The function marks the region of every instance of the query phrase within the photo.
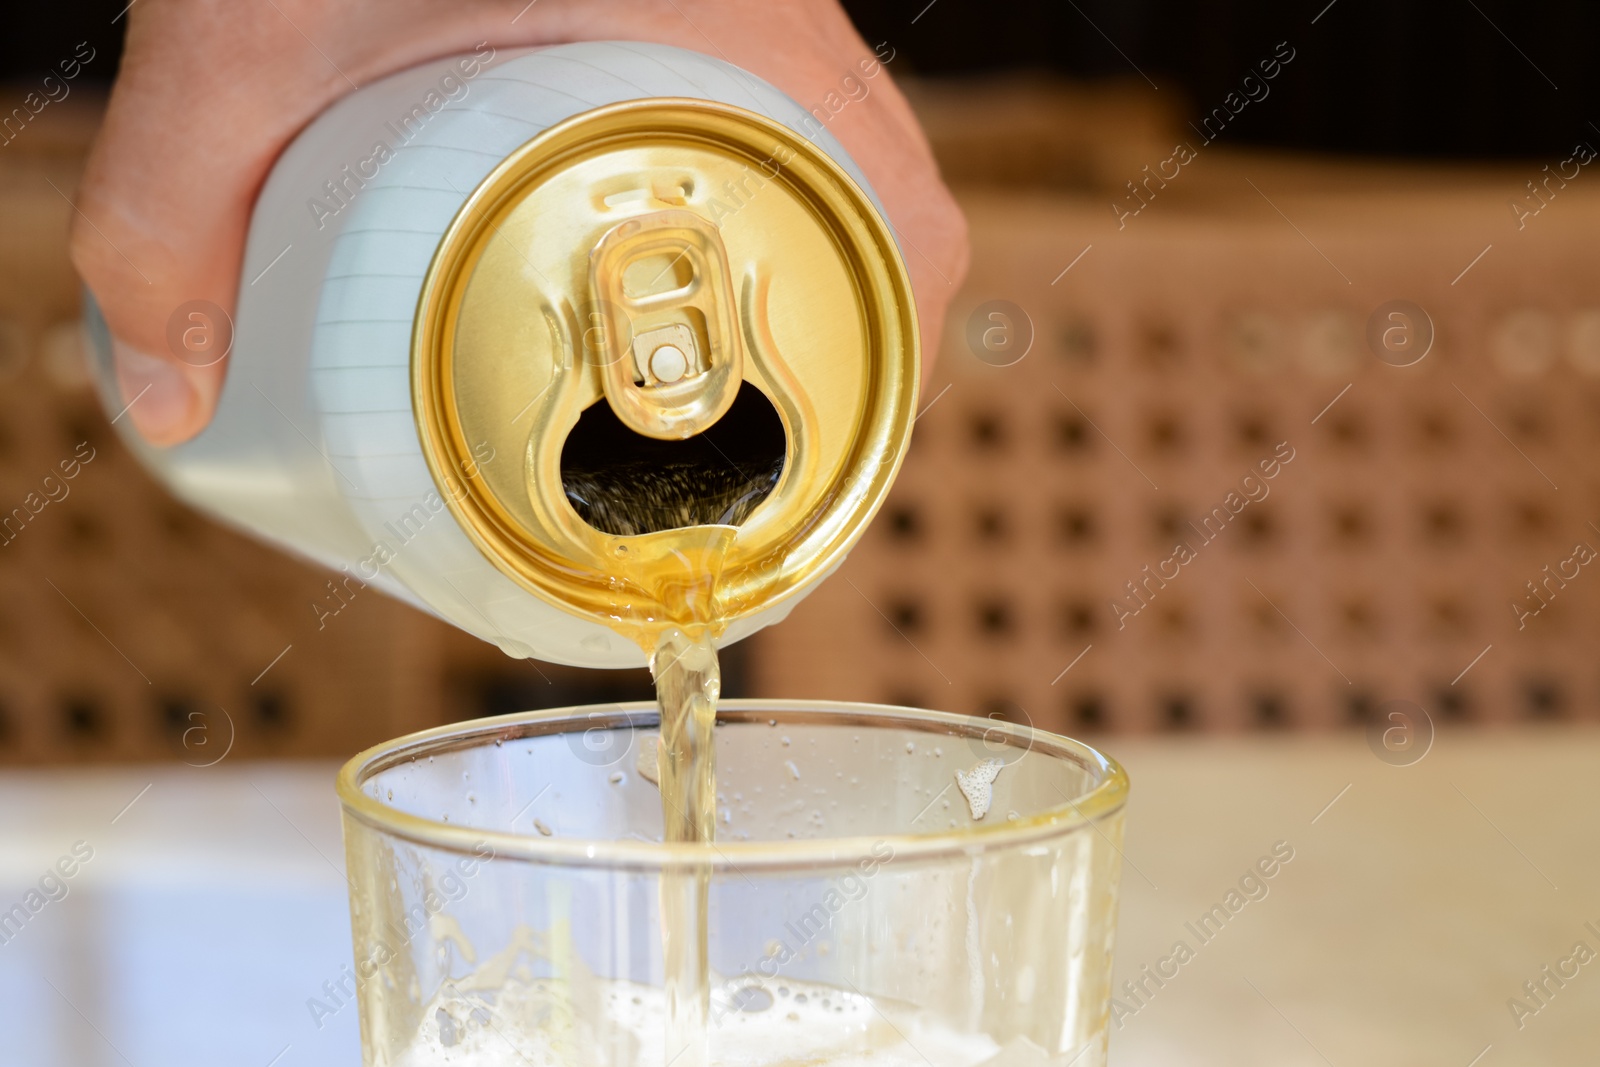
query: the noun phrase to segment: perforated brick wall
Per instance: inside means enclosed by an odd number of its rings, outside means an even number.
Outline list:
[[[951,316],[909,458],[882,517],[834,579],[758,642],[759,687],[765,693],[898,702],[1022,719],[1065,731],[1318,727],[1366,720],[1388,700],[1414,701],[1442,721],[1596,716],[1600,703],[1600,568],[1578,562],[1600,542],[1600,257],[1593,243],[1600,191],[1574,179],[1520,230],[1509,204],[1542,163],[1470,171],[1285,161],[1211,148],[1140,202],[1110,183],[1063,189],[1049,174],[1105,174],[1105,161],[1050,161],[1037,180],[985,164],[1006,157],[1005,130],[984,148],[982,129],[953,122],[933,131],[960,145],[974,248],[972,272]],[[1366,336],[1374,311],[1399,298],[1420,304],[1435,328],[1431,351],[1412,367],[1378,360]],[[1011,302],[1033,326],[1032,348],[1014,366],[967,335],[974,314],[989,329],[992,300]],[[1152,163],[1172,153],[1155,137],[1142,158]]]
[[[1169,156],[1166,120],[1118,95],[1002,90],[993,98],[967,87],[954,99],[925,94],[920,105],[973,224],[973,275],[957,297],[905,471],[880,519],[840,572],[780,625],[729,653],[730,691],[909,703],[1018,718],[1070,732],[1325,727],[1366,717],[1388,700],[1414,700],[1444,722],[1595,716],[1600,698],[1600,578],[1573,550],[1600,541],[1600,324],[1594,233],[1600,202],[1578,177],[1519,231],[1508,204],[1548,161],[1473,170],[1341,165],[1234,154],[1212,145],[1120,228],[1110,205],[1143,168]],[[10,514],[54,472],[69,491],[8,532],[0,554],[0,760],[173,759],[204,765],[233,737],[230,756],[343,755],[389,736],[468,715],[647,695],[643,672],[584,672],[521,662],[368,591],[325,620],[329,576],[219,527],[166,497],[119,446],[87,387],[75,325],[79,294],[64,252],[71,196],[95,113],[85,106],[0,156],[0,513]],[[1436,326],[1432,350],[1410,368],[1379,362],[1365,337],[1372,311],[1396,298],[1417,302]],[[1010,301],[1032,322],[1032,345],[1019,363],[989,350],[967,327],[981,304]],[[1294,456],[1258,478],[1283,442]],[[1194,558],[1172,564],[1180,540]]]

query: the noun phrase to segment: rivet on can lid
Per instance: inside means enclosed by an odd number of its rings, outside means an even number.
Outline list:
[[[665,344],[655,349],[650,358],[650,370],[653,377],[664,383],[674,383],[681,379],[688,372],[688,359],[681,349],[671,344]]]

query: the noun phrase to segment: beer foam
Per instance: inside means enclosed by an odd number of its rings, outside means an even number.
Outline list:
[[[426,1006],[418,1035],[396,1062],[397,1067],[626,1067],[663,1065],[678,1057],[664,1048],[668,1017],[666,997],[660,988],[616,980],[589,979],[575,984],[548,980],[526,985],[514,982],[494,992],[448,988]],[[709,1053],[704,1062],[715,1067],[973,1067],[994,1060],[1001,1048],[988,1036],[958,1032],[928,1012],[818,984],[784,981],[717,991],[708,1033]],[[682,1063],[695,1058],[673,1049]]]
[[[981,820],[988,812],[992,803],[993,783],[1004,765],[1002,759],[990,758],[980,762],[969,771],[956,770],[955,776],[960,790],[968,802],[971,817],[975,820]]]

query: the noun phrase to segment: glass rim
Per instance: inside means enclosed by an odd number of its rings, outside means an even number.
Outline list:
[[[945,857],[1023,847],[1090,827],[1125,806],[1130,782],[1119,763],[1084,742],[1022,724],[939,711],[858,702],[747,698],[719,701],[717,723],[761,722],[783,713],[789,722],[854,724],[866,728],[897,726],[959,739],[990,739],[1000,734],[1007,746],[1075,763],[1097,779],[1083,794],[1015,820],[978,821],[957,830],[758,841],[719,841],[709,844],[649,842],[632,839],[583,840],[478,828],[410,814],[367,794],[362,786],[375,775],[416,758],[502,741],[573,732],[560,727],[580,723],[585,729],[659,726],[659,707],[648,701],[568,706],[466,720],[408,734],[368,748],[347,761],[338,772],[335,788],[345,815],[381,832],[422,846],[478,856],[487,844],[495,857],[562,866],[649,870],[688,865],[719,871],[776,871],[849,866],[878,855],[873,849],[889,844],[897,861]]]

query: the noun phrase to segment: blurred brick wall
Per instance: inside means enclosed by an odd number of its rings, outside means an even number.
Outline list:
[[[1586,459],[1600,443],[1600,305],[1591,243],[1600,199],[1577,178],[1519,232],[1506,203],[1549,161],[1472,170],[1365,166],[1236,154],[1209,146],[1120,230],[1109,204],[1172,151],[1172,120],[1132,91],[1019,83],[919,93],[916,103],[973,223],[973,275],[956,300],[906,471],[883,514],[846,565],[782,624],[729,652],[729,692],[915,703],[1018,718],[1069,731],[1326,726],[1368,716],[1386,700],[1412,700],[1447,720],[1596,715],[1598,580],[1584,566],[1521,631],[1510,604],[1583,541],[1600,546],[1600,481]],[[76,324],[79,294],[64,251],[71,195],[98,109],[84,92],[0,155],[0,510],[23,506],[83,443],[95,456],[0,549],[0,760],[213,759],[231,738],[237,755],[344,755],[394,734],[470,715],[648,695],[644,672],[584,672],[519,661],[371,592],[318,626],[328,576],[204,519],[162,493],[119,446],[86,382]],[[1121,627],[1113,605],[1175,546],[1280,441],[1295,451],[1267,488]],[[1364,338],[1372,310],[1399,297],[1426,307],[1438,336],[1427,358],[1406,369],[1378,362]],[[1006,300],[1031,324],[1031,348],[1013,366],[966,335],[979,307]]]
[[[11,522],[0,530],[0,761],[177,759],[201,766],[228,753],[238,756],[342,756],[398,734],[471,715],[649,695],[646,672],[588,672],[507,659],[497,650],[373,591],[360,591],[341,609],[326,571],[284,556],[198,514],[160,489],[121,446],[88,382],[78,321],[80,290],[67,258],[66,235],[83,154],[98,122],[100,102],[81,90],[0,152],[0,518]]]
[[[158,489],[119,443],[88,383],[78,325],[80,291],[67,259],[65,240],[83,151],[98,119],[98,103],[79,92],[0,153],[0,197],[4,218],[0,263],[0,584],[0,753],[10,763],[59,758],[113,759],[176,756],[203,764],[232,745],[234,753],[302,755],[336,753],[421,724],[432,664],[414,614],[369,592],[319,632],[311,604],[327,595],[325,576],[202,518]]]
[[[973,268],[949,318],[909,458],[882,516],[843,568],[782,625],[755,638],[760,693],[898,702],[1021,719],[1065,731],[1326,726],[1369,719],[1387,700],[1413,701],[1443,721],[1596,715],[1600,699],[1600,568],[1569,562],[1579,542],[1600,547],[1600,326],[1599,179],[1581,174],[1521,228],[1508,203],[1559,159],[1484,169],[1360,165],[1203,149],[1172,180],[1141,187],[1143,210],[1125,185],[1172,155],[1178,131],[1163,132],[1157,115],[1130,122],[1125,99],[1020,84],[919,101],[973,226]],[[1366,338],[1372,313],[1397,298],[1420,304],[1436,329],[1431,351],[1412,367],[1379,361]],[[1202,520],[1283,442],[1294,455],[1215,536]],[[984,347],[981,331],[1009,323],[1032,343],[1024,358]],[[1520,619],[1512,604],[1539,607],[1524,583],[1546,581],[1546,565],[1578,576],[1539,587],[1549,606]],[[1191,563],[1167,563],[1179,541],[1191,547]]]

